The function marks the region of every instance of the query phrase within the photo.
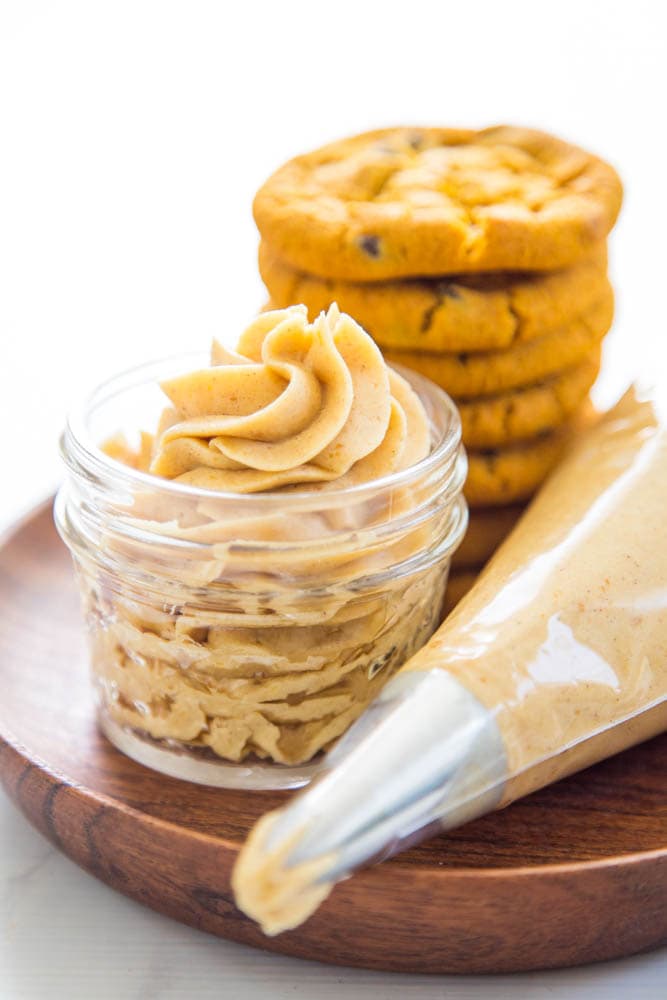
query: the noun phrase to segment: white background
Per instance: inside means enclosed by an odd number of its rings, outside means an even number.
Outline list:
[[[346,133],[384,124],[527,124],[549,129],[598,152],[617,165],[626,183],[626,205],[613,239],[612,267],[618,292],[618,319],[607,350],[607,386],[610,394],[640,368],[665,366],[665,203],[667,52],[663,4],[649,0],[551,3],[482,0],[375,2],[168,2],[37,2],[0,2],[0,526],[43,495],[60,477],[56,440],[69,401],[99,379],[142,360],[206,345],[213,334],[231,338],[262,302],[250,205],[254,191],[269,172],[288,156]],[[0,1000],[150,997],[264,997],[553,997],[662,997],[667,976],[667,953],[582,971],[498,980],[400,978],[314,966],[267,956],[184,929],[111,894],[50,849],[0,797]]]

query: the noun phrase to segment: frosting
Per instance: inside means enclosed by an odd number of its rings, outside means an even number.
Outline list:
[[[667,596],[665,581],[667,538],[663,511],[667,485],[667,431],[656,400],[629,391],[595,428],[584,435],[529,508],[510,537],[491,560],[472,589],[442,627],[403,669],[426,670],[439,666],[458,678],[495,716],[503,736],[510,774],[504,801],[514,799],[664,729],[667,724]]]
[[[359,726],[330,757],[320,780],[250,833],[231,878],[238,904],[270,934],[296,925],[315,911],[334,881],[374,856],[388,856],[439,826],[447,830],[667,729],[667,532],[663,503],[667,490],[667,427],[661,395],[631,391],[576,443],[469,592],[430,640],[407,662]],[[413,775],[409,784],[384,767],[397,745],[401,747],[401,775]],[[369,809],[365,809],[365,789],[375,790]]]
[[[357,323],[333,306],[310,325],[305,307],[299,306],[263,314],[243,333],[234,352],[214,341],[210,367],[163,382],[161,387],[174,406],[164,414],[149,469],[154,474],[204,488],[242,493],[335,482],[337,487],[370,481],[418,462],[430,449],[430,426],[422,405],[408,383],[386,365],[379,349]]]
[[[274,811],[263,816],[253,828],[232,872],[232,885],[238,907],[249,916],[259,922],[265,935],[273,936],[298,926],[308,918],[330,894],[333,884],[322,877],[330,866],[331,858],[325,855],[311,862],[288,866],[289,853],[300,835],[298,830],[276,850],[266,850],[279,811]]]
[[[104,707],[114,722],[162,740],[175,740],[237,762],[250,755],[290,764],[303,763],[342,734],[400,664],[428,638],[438,622],[449,553],[432,557],[453,523],[455,493],[449,491],[458,451],[453,450],[446,467],[410,485],[375,490],[375,481],[420,462],[430,452],[432,424],[419,397],[404,378],[387,367],[378,348],[356,323],[333,307],[310,325],[303,306],[261,315],[242,335],[234,351],[214,342],[210,366],[160,383],[170,405],[162,412],[155,434],[144,433],[136,450],[116,435],[104,448],[112,458],[155,477],[156,488],[138,487],[123,512],[123,532],[102,538],[101,548],[118,566],[119,581],[101,582],[96,570],[81,572],[97,687]],[[178,494],[160,487],[161,478],[211,491]],[[374,487],[357,500],[336,491],[363,483]]]

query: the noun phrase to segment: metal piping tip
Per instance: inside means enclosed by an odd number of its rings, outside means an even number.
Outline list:
[[[500,800],[507,773],[504,746],[494,717],[459,681],[441,669],[400,673],[388,683],[378,698],[325,758],[323,772],[283,809],[273,813],[257,838],[254,831],[239,860],[239,865],[270,876],[263,880],[269,896],[282,892],[287,883],[299,884],[301,894],[307,889],[327,895],[331,885],[367,862],[378,861],[438,831],[450,829],[494,808]],[[253,902],[251,915],[262,924],[261,903]],[[243,909],[242,893],[236,894]]]

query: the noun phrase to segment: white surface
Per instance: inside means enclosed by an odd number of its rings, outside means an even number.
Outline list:
[[[0,2],[0,426],[2,430],[1,525],[46,492],[59,476],[56,442],[68,399],[108,373],[161,354],[206,345],[212,333],[231,335],[263,300],[254,262],[256,238],[250,215],[251,195],[267,173],[289,155],[350,131],[390,123],[488,124],[504,120],[546,127],[600,152],[619,166],[627,186],[625,209],[613,240],[613,266],[619,301],[617,326],[609,346],[610,384],[619,387],[641,364],[656,369],[665,364],[664,273],[666,135],[660,105],[667,86],[664,7],[651,1],[611,2],[391,2],[174,2]],[[576,971],[507,978],[464,979],[385,976],[293,962],[209,938],[141,909],[86,876],[39,838],[0,795],[0,1000],[201,997],[406,997],[425,998],[662,997],[667,976],[667,952]]]

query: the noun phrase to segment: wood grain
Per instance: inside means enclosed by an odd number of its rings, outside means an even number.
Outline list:
[[[648,949],[667,941],[667,736],[658,738],[446,836],[434,840],[342,883],[305,927],[269,940],[235,908],[229,884],[230,869],[246,832],[261,813],[282,801],[286,794],[223,791],[191,785],[153,773],[119,754],[98,732],[94,722],[77,596],[67,555],[52,526],[50,507],[43,507],[21,525],[0,551],[0,778],[12,798],[38,829],[86,870],[136,900],[195,927],[255,946],[327,962],[379,969],[431,972],[498,972],[552,967],[600,960]]]

